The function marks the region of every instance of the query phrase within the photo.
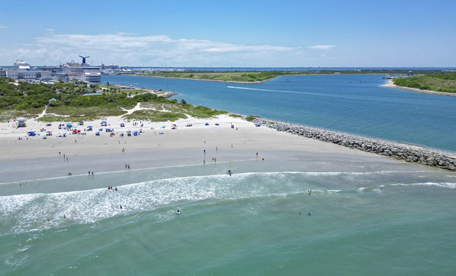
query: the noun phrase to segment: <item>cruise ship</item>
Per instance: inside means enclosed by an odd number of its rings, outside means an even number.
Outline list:
[[[30,70],[30,65],[26,62],[22,60],[17,60],[14,64],[14,69],[19,70],[28,70],[26,71]]]
[[[99,66],[92,66],[86,63],[86,58],[90,57],[88,56],[84,57],[80,56],[82,59],[82,63],[77,63],[73,61],[72,61],[60,66],[59,70],[61,73],[73,75],[79,75],[81,76],[81,80],[91,82],[100,82],[101,80],[101,67]]]

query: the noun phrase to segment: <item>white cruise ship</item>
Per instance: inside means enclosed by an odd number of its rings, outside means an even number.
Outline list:
[[[86,63],[86,58],[89,58],[80,56],[82,59],[82,63],[77,63],[73,61],[67,63],[61,66],[60,67],[60,71],[63,73],[67,73],[80,75],[82,80],[84,81],[93,82],[100,82],[101,80],[101,67],[97,66],[92,66]]]
[[[14,64],[14,68],[17,70],[30,70],[30,65],[26,62],[22,60],[17,60]]]

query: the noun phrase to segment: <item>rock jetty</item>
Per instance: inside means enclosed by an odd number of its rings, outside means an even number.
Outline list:
[[[306,138],[314,139],[335,144],[357,150],[368,152],[409,162],[436,167],[453,171],[456,171],[456,153],[437,150],[423,146],[379,139],[341,132],[295,124],[270,120],[266,120],[259,117],[252,121],[257,126],[264,126],[294,135],[302,136]]]

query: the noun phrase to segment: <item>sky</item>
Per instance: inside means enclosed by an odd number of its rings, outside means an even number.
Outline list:
[[[87,60],[95,65],[113,63],[121,66],[170,67],[425,67],[456,67],[456,15],[456,1],[389,0],[379,1],[369,0],[267,1],[197,1],[153,1],[115,1],[47,1],[22,1],[0,0],[0,66],[12,66],[17,59],[22,59],[33,65],[55,65],[73,60],[80,61],[79,55],[91,56]]]

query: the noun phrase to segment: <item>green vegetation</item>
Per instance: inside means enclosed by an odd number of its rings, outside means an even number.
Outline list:
[[[69,121],[92,120],[109,116],[119,116],[126,113],[125,109],[131,109],[138,103],[151,106],[154,110],[137,112],[127,116],[128,119],[136,119],[136,118],[160,121],[167,120],[174,120],[180,118],[186,118],[187,115],[202,118],[208,118],[217,115],[227,113],[224,111],[219,111],[201,106],[196,107],[187,103],[183,99],[180,104],[175,99],[171,100],[153,94],[137,95],[133,97],[127,97],[127,94],[115,88],[100,96],[81,96],[81,95],[98,89],[98,85],[92,85],[88,87],[86,83],[68,83],[42,84],[32,84],[25,82],[17,84],[11,79],[0,78],[0,121],[5,121],[20,117],[30,118],[39,115],[48,104],[47,115],[40,119],[43,121]]]
[[[251,115],[251,116],[246,117],[246,120],[248,121],[252,121],[257,118],[255,118],[255,117]]]
[[[276,124],[273,122],[269,122],[269,124]]]
[[[414,88],[422,90],[428,90],[440,92],[445,92],[456,93],[456,73],[441,73],[439,74],[433,74],[414,77],[406,78],[397,78],[393,80],[394,84],[400,86]]]
[[[167,103],[163,104],[159,104],[153,103],[147,102],[149,103],[142,103],[141,107],[148,109],[133,112],[131,115],[125,115],[123,118],[130,120],[134,119],[141,120],[147,120],[156,122],[161,121],[168,121],[166,120],[174,121],[178,119],[184,119],[189,116],[199,118],[211,118],[211,117],[227,113],[226,111],[222,111],[214,110],[210,108],[202,106],[194,106],[190,104],[169,104]]]
[[[146,74],[140,74],[146,76],[166,77],[177,78],[185,78],[198,80],[221,81],[248,82],[262,82],[273,78],[278,76],[285,75],[299,75],[303,73],[299,72],[273,71],[245,71],[247,72],[239,71],[222,72],[214,71],[187,71],[183,72],[157,72]]]
[[[295,71],[193,71],[193,70],[178,72],[156,72],[145,74],[139,74],[137,75],[148,76],[176,78],[184,78],[197,80],[214,81],[222,81],[245,82],[250,83],[263,82],[279,76],[308,75],[320,75],[341,74],[345,75],[350,74],[369,74],[392,75],[405,75],[410,71],[407,69],[402,70],[396,69],[390,69],[374,70],[370,69],[356,70],[326,70]],[[442,72],[439,70],[414,70],[414,74],[436,74]]]
[[[241,115],[235,114],[231,114],[228,116],[235,118],[240,118],[243,116]]]

